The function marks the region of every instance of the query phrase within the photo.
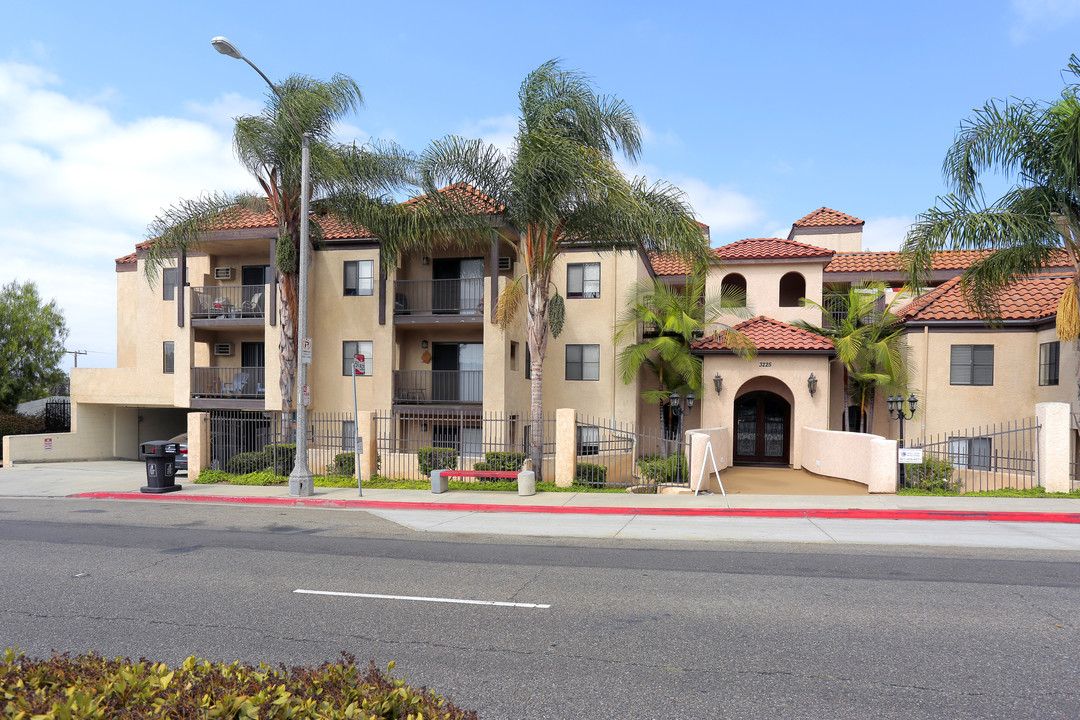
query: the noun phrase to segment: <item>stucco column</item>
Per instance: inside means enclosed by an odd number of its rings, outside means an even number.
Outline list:
[[[203,412],[191,412],[187,416],[188,454],[188,482],[196,481],[201,471],[209,466],[210,457],[209,428],[209,413]]]
[[[1071,440],[1071,421],[1070,404],[1048,402],[1036,404],[1036,417],[1040,426],[1038,438],[1038,463],[1039,471],[1038,484],[1048,492],[1067,492],[1071,489],[1070,466],[1070,459],[1072,455]]]
[[[577,446],[576,429],[576,412],[573,408],[567,409],[556,409],[556,428],[555,439],[556,443],[555,460],[555,482],[558,487],[568,487],[572,485],[576,469]]]
[[[376,474],[378,457],[377,448],[377,425],[374,411],[359,411],[356,418],[358,434],[362,443],[362,451],[358,460],[361,477],[361,482],[369,480]]]

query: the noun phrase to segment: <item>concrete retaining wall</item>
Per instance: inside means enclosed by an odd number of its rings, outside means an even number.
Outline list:
[[[801,463],[802,468],[815,474],[858,482],[867,486],[869,493],[895,493],[898,479],[897,442],[870,434],[802,428]]]

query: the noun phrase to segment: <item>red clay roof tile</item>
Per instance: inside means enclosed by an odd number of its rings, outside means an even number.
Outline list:
[[[759,316],[738,324],[735,328],[753,342],[759,352],[780,351],[803,351],[812,352],[833,351],[833,344],[827,339],[783,322],[763,316]],[[731,352],[732,348],[724,341],[722,336],[701,339],[692,345],[692,350],[708,352]]]
[[[716,256],[723,260],[813,258],[827,258],[834,255],[834,251],[790,240],[777,238],[750,238],[737,241],[717,248],[713,251]]]
[[[894,251],[861,251],[859,252],[838,252],[825,269],[825,273],[866,272],[894,273],[903,271],[901,253]],[[932,270],[962,270],[992,254],[994,250],[963,250],[959,251],[939,251],[933,255]],[[1051,267],[1069,267],[1067,256],[1063,251],[1054,256]]]
[[[497,203],[483,192],[464,182],[459,182],[443,188],[439,192],[458,199],[478,213],[490,215],[496,215],[505,212],[505,206]],[[406,204],[416,204],[424,201],[426,195],[408,200]]]
[[[1027,277],[1014,282],[1002,293],[999,304],[1000,319],[1004,321],[1027,320],[1032,321],[1048,319],[1056,316],[1058,304],[1063,292],[1071,281],[1071,275],[1050,274]],[[956,321],[981,321],[980,317],[968,308],[964,300],[960,276],[950,280],[913,301],[900,310],[899,315],[906,322],[935,321],[941,322]]]
[[[864,225],[864,221],[860,219],[832,209],[823,206],[793,223],[793,227],[824,227],[847,226],[860,226]]]

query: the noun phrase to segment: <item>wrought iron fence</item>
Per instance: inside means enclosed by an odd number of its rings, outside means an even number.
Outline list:
[[[214,410],[210,412],[210,458],[209,467],[239,474],[263,470],[273,470],[277,475],[287,476],[292,470],[295,460],[295,421],[291,413]],[[308,465],[314,475],[353,475],[354,459],[351,455],[354,449],[355,427],[351,413],[309,413],[308,418]]]
[[[940,434],[921,439],[910,439],[905,445],[915,448],[921,447],[925,453],[923,466],[905,465],[902,486],[919,487],[931,481],[964,492],[969,492],[1010,488],[1018,489],[1034,487],[1038,482],[1039,468],[1038,445],[1040,426],[1035,417]]]
[[[67,397],[62,399],[51,399],[46,402],[44,413],[44,422],[46,432],[70,432],[70,401]]]
[[[659,430],[652,434],[644,432],[632,423],[625,423],[579,415],[576,432],[576,462],[574,483],[599,487],[624,487],[636,492],[655,493],[667,487],[689,486],[689,446],[671,433]]]
[[[529,442],[531,424],[527,415],[523,414],[461,410],[418,410],[414,412],[380,413],[376,415],[376,440],[380,475],[391,478],[427,479],[426,472],[433,468],[427,468],[423,457],[425,448],[451,448],[456,469],[468,470],[529,468]],[[554,477],[555,421],[553,415],[543,419],[543,465],[537,477]],[[509,453],[514,455],[493,457],[493,453]],[[496,463],[501,467],[476,466]],[[509,467],[520,463],[517,468]]]
[[[191,314],[192,319],[245,318],[264,318],[267,293],[266,285],[243,285],[241,286],[192,286],[191,291],[192,303]]]

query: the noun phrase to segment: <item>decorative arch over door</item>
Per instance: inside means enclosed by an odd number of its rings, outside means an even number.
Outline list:
[[[789,465],[791,406],[783,397],[769,391],[754,391],[741,396],[735,402],[734,463],[740,464]]]

